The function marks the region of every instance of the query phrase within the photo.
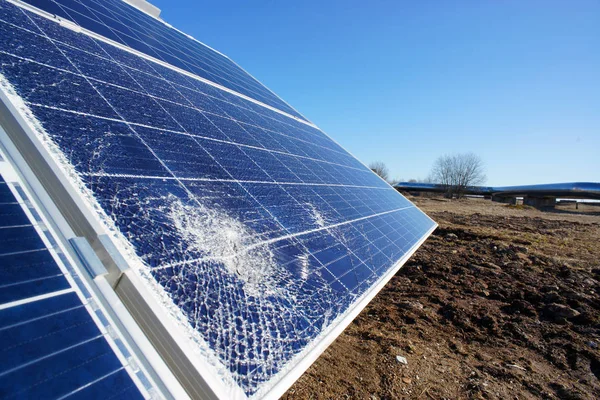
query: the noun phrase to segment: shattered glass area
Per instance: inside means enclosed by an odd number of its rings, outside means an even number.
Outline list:
[[[124,237],[140,262],[139,275],[149,277],[186,321],[188,329],[201,339],[198,350],[208,360],[218,360],[225,381],[235,382],[249,396],[263,392],[304,355],[364,296],[435,226],[431,220],[372,172],[316,128],[85,35],[64,28],[55,23],[0,0],[0,84],[30,118],[42,141],[54,147],[58,163],[93,199],[108,226]]]

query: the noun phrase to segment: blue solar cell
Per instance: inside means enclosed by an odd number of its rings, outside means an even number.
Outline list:
[[[41,295],[66,289],[68,289],[70,286],[63,275],[53,275],[55,276],[50,276],[38,278],[28,281],[24,281],[2,286],[0,294],[0,304],[23,300],[24,299]],[[0,260],[4,261],[1,255]]]
[[[37,26],[64,52],[46,59],[43,66],[10,51],[18,45],[5,44],[0,71],[9,80],[44,128],[45,133],[60,150],[103,209],[177,308],[189,319],[189,329],[202,336],[227,372],[247,395],[255,394],[267,385],[302,352],[317,346],[316,337],[323,335],[363,297],[435,226],[434,222],[314,126],[283,115],[160,65],[70,31],[64,35],[52,20],[36,19]],[[129,6],[111,0],[102,6],[96,1],[86,2],[95,19],[112,20],[110,27],[121,32],[118,25],[127,21],[131,31],[157,53],[191,69],[214,65],[213,73],[221,73],[228,63],[207,48],[193,46],[152,18],[131,11]],[[49,41],[41,35],[15,36],[21,46],[41,46]],[[232,72],[227,82],[237,82],[245,76]],[[66,72],[58,68],[66,62],[74,68]],[[0,24],[7,31],[10,25]]]
[[[14,201],[14,197],[12,193],[8,187],[4,182],[0,182],[0,203],[9,203]]]
[[[15,202],[16,203],[0,203],[0,228],[13,227],[23,225],[29,225],[29,221],[27,217],[23,212],[22,208],[19,204]]]
[[[112,61],[120,64],[132,70],[141,71],[151,74],[158,75],[154,69],[143,59],[126,52],[124,52],[113,46],[96,40],[95,44],[101,48],[103,53],[101,56],[105,57]]]
[[[0,229],[0,254],[9,254],[23,252],[33,251],[45,248],[45,246],[33,226],[22,226],[18,227],[13,227]]]
[[[136,83],[129,74],[124,71],[122,67],[114,63],[107,63],[106,68],[101,69],[97,68],[98,61],[98,57],[102,57],[102,55],[80,50],[67,45],[58,44],[58,49],[74,64],[71,68],[76,68],[83,74],[92,79],[104,82],[110,81],[117,85],[133,90],[141,91],[142,89]],[[104,58],[110,59],[110,56],[104,54]]]
[[[169,135],[159,131],[141,128],[136,130],[140,136],[154,151],[157,157],[161,159],[166,167],[173,173],[182,178],[197,178],[202,177],[208,179],[230,179],[231,177],[224,169],[213,161],[208,153],[195,138],[185,135]],[[203,118],[199,114],[197,118]],[[148,170],[144,173],[149,173]]]
[[[23,299],[68,288],[69,286],[66,280],[50,254],[46,249],[37,251],[7,255],[0,255],[0,283],[2,281],[0,295],[0,304]]]
[[[40,63],[53,65],[60,69],[72,71],[74,69],[71,64],[67,61],[56,47],[48,40],[47,40],[38,33],[33,32],[18,28],[12,25],[2,22],[0,27],[2,34],[0,37],[0,41],[2,48],[14,55],[24,59],[34,59]],[[18,46],[19,41],[14,39],[18,36],[28,40],[32,43],[31,46]]]
[[[57,398],[81,391],[94,398],[105,398],[113,396],[124,398],[143,398],[126,371],[75,292],[58,295],[53,295],[71,287],[61,270],[3,179],[0,177],[0,271],[0,304],[6,305],[21,300],[25,304],[8,306],[0,311],[0,398]],[[42,295],[51,296],[40,300],[32,299]]]
[[[212,139],[224,141],[229,141],[230,139],[216,126],[208,119],[203,111],[216,112],[220,112],[217,108],[209,103],[210,99],[206,96],[196,93],[197,97],[204,97],[206,103],[201,105],[204,107],[196,107],[196,109],[192,109],[175,104],[161,101],[160,103],[164,110],[176,120],[180,127],[181,133],[186,133],[197,136]]]

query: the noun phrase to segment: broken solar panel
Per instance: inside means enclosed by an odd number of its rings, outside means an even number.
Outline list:
[[[121,15],[126,4],[118,2],[47,1],[28,2],[78,23],[83,29],[67,29],[52,19],[25,10],[5,1],[0,1],[0,82],[4,91],[74,186],[100,219],[146,287],[171,317],[170,325],[195,342],[195,353],[225,388],[236,387],[249,397],[262,397],[304,358],[316,358],[328,335],[355,315],[435,227],[435,223],[397,192],[308,121],[296,119],[297,113],[276,101],[237,86],[230,86],[197,70],[183,67],[108,34],[120,30],[92,9],[102,3],[104,17]],[[198,45],[194,40],[155,33],[153,39],[137,34],[138,42],[167,49]],[[211,52],[211,57],[198,54],[199,59],[219,73],[224,71]],[[150,19],[134,8],[125,8],[127,17],[137,21]],[[97,16],[94,24],[74,14],[91,11]],[[207,79],[253,98],[253,102],[211,83]],[[157,33],[170,28],[153,18]],[[87,35],[86,28],[115,42]],[[71,17],[59,14],[57,6]]]
[[[82,398],[144,399],[125,368],[94,321],[86,304],[92,301],[88,291],[72,285],[64,274],[55,258],[60,254],[61,262],[68,266],[68,261],[58,247],[50,250],[42,240],[39,231],[44,231],[48,240],[54,241],[41,221],[31,221],[22,208],[24,203],[17,200],[9,186],[0,174],[0,398]],[[39,215],[32,207],[28,207],[35,219]]]

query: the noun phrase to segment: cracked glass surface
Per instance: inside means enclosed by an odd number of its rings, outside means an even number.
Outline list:
[[[263,393],[315,346],[434,227],[434,222],[312,124],[282,114],[162,65],[78,32],[0,0],[0,83],[75,185],[90,196],[98,214],[132,252],[138,265],[135,269],[155,291],[175,320],[182,321],[198,345],[198,354],[219,373],[225,385],[238,385],[249,397]]]

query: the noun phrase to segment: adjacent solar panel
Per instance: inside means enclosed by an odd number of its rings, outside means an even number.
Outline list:
[[[432,231],[435,223],[311,123],[297,118],[298,114],[224,56],[120,1],[45,1],[27,2],[80,25],[67,29],[53,20],[21,9],[5,1],[0,2],[0,84],[38,137],[111,234],[154,301],[170,319],[167,325],[195,346],[188,356],[201,361],[204,378],[232,392],[259,398],[299,374],[352,319]],[[115,42],[87,34],[88,29]]]
[[[91,316],[74,287],[68,281],[32,223],[2,177],[0,175],[0,398],[82,398],[144,399],[142,395]]]

